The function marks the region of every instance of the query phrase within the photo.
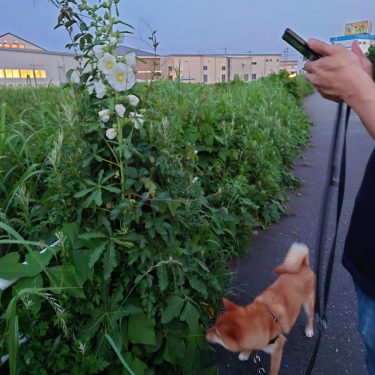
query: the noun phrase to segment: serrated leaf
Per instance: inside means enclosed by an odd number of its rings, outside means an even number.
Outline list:
[[[129,341],[134,344],[155,345],[156,343],[155,330],[154,332],[155,322],[153,318],[149,319],[144,313],[140,315],[131,315],[129,318],[128,329],[128,333]]]
[[[198,320],[199,322],[199,312],[198,310],[191,302],[187,301],[185,306],[180,317],[180,321],[185,321],[188,325],[190,329],[190,333],[195,334],[199,333],[198,332],[199,326]]]
[[[53,291],[56,293],[65,292],[63,293],[68,293],[76,297],[85,297],[81,286],[76,276],[74,267],[70,265],[65,265],[61,266],[53,267],[48,268],[46,272],[50,280],[52,287],[57,288]]]
[[[102,242],[96,247],[95,248],[89,258],[89,267],[92,268],[96,262],[97,262],[104,250],[107,244],[107,242]]]
[[[161,292],[164,292],[167,288],[169,284],[168,273],[168,271],[166,265],[163,264],[158,267],[157,268],[157,274],[159,282],[159,287]]]
[[[197,276],[193,275],[188,277],[189,284],[190,284],[192,288],[201,293],[205,300],[206,299],[208,298],[208,294],[206,286],[203,281],[199,280]]]
[[[111,241],[107,247],[104,257],[104,279],[107,280],[109,279],[113,270],[117,265],[117,260],[115,246],[113,241]]]
[[[174,317],[179,317],[183,306],[185,301],[180,297],[177,295],[172,295],[167,297],[166,302],[167,302],[167,306],[163,313],[162,312],[161,320],[161,324],[165,324],[171,321]]]

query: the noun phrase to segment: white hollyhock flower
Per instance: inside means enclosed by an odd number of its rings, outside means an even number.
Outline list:
[[[125,55],[125,60],[126,64],[132,68],[134,71],[136,67],[136,54],[134,52],[130,52]]]
[[[99,59],[98,66],[99,68],[103,73],[108,74],[112,73],[112,72],[116,65],[116,60],[114,56],[107,52],[106,52],[100,60]]]
[[[92,50],[97,59],[101,59],[102,58],[104,54],[104,50],[102,49],[106,46],[100,45],[95,45]]]
[[[105,96],[106,92],[106,87],[102,81],[95,81],[94,84],[94,86],[97,98],[101,99],[102,98]]]
[[[136,129],[140,129],[143,125],[145,120],[143,115],[138,113],[132,112],[129,115],[129,117],[133,124]]]
[[[117,43],[118,42],[116,37],[110,37],[109,40],[109,44],[112,45],[116,45]]]
[[[131,106],[135,107],[137,106],[139,102],[139,98],[137,96],[133,95],[128,95],[127,97],[128,101]]]
[[[116,138],[117,137],[117,133],[116,129],[112,128],[110,128],[106,130],[106,137],[111,140]]]
[[[118,116],[120,117],[124,117],[125,112],[126,108],[121,104],[116,104],[115,106],[115,110]]]
[[[109,83],[114,90],[119,92],[129,90],[134,86],[135,82],[135,75],[133,71],[126,65],[122,63],[117,63],[114,67],[111,72],[107,77]]]
[[[101,121],[106,122],[108,121],[110,117],[109,115],[109,111],[108,109],[104,109],[104,110],[99,111],[99,117]]]

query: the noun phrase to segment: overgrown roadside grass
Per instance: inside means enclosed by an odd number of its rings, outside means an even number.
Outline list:
[[[279,74],[250,84],[239,82],[214,85],[193,85],[167,81],[138,86],[135,91],[140,97],[146,120],[141,130],[129,129],[125,149],[126,197],[118,197],[119,177],[114,169],[104,170],[101,165],[115,165],[108,148],[108,140],[95,134],[92,127],[97,117],[96,108],[81,111],[89,101],[87,97],[70,89],[50,88],[0,89],[0,103],[7,103],[3,148],[0,158],[0,219],[25,239],[50,241],[57,236],[63,242],[47,267],[57,284],[63,275],[66,288],[80,287],[84,295],[62,291],[55,295],[62,312],[58,317],[49,303],[35,293],[25,294],[18,306],[18,329],[29,339],[19,351],[19,372],[27,374],[57,373],[90,374],[98,373],[121,374],[124,361],[135,374],[202,374],[206,365],[207,345],[203,336],[230,281],[228,262],[243,250],[242,242],[259,226],[266,227],[281,217],[287,202],[286,192],[299,184],[291,172],[294,160],[309,142],[310,124],[299,103],[310,90],[301,77],[295,80]],[[1,296],[3,307],[27,284],[40,288],[51,288],[51,278],[42,273],[34,277],[22,278]],[[25,256],[22,245],[9,243],[0,245],[0,257],[15,251]],[[0,341],[2,353],[7,353],[6,321],[3,313],[0,323],[2,335]],[[68,329],[66,336],[61,328],[61,318]],[[0,239],[9,239],[8,234],[0,230]],[[65,267],[57,274],[55,267]],[[109,345],[106,335],[113,341]]]

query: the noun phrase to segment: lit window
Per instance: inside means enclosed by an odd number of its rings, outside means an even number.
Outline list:
[[[46,71],[44,70],[35,70],[35,78],[46,78]]]
[[[5,69],[5,77],[8,78],[13,78],[13,73],[12,75],[13,70],[11,69]]]
[[[27,76],[27,70],[20,70],[21,78],[25,78],[26,80]]]
[[[3,48],[3,43],[0,43],[0,48]]]
[[[19,44],[18,47],[20,49],[25,49],[25,44]]]
[[[3,69],[0,69],[0,79],[4,79],[5,78],[4,71]]]
[[[26,70],[27,75],[29,78],[33,78],[34,77],[33,70]]]
[[[10,47],[9,43],[5,42],[4,43],[4,48],[9,48]]]
[[[11,48],[18,48],[18,44],[16,43],[12,43],[11,46]]]
[[[18,69],[12,69],[12,72],[13,78],[20,78],[20,73]]]

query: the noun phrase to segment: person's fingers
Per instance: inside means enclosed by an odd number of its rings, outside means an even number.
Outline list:
[[[352,48],[351,46],[352,51],[356,56],[360,58],[365,57],[365,56],[362,51],[361,48],[360,48],[357,40],[355,40],[352,44]]]
[[[371,77],[372,75],[372,64],[368,58],[364,54],[359,46],[358,41],[354,41],[351,48],[353,53],[359,58],[362,67]]]
[[[309,61],[305,63],[304,68],[305,71],[311,73],[314,71],[314,62]]]
[[[316,81],[316,75],[312,73],[307,72],[306,74],[305,72],[305,75],[306,79],[314,85],[314,84]]]
[[[329,44],[319,40],[315,39],[309,39],[308,42],[309,47],[315,52],[323,56],[327,56],[332,55],[335,51],[336,50],[335,46],[333,46]]]

